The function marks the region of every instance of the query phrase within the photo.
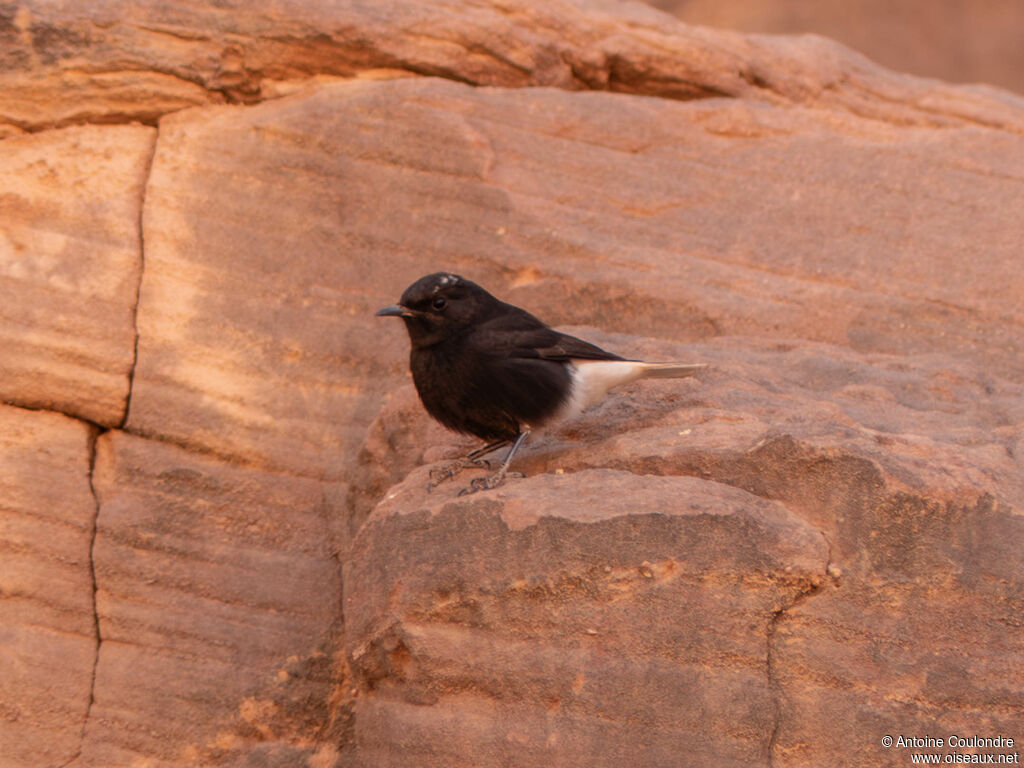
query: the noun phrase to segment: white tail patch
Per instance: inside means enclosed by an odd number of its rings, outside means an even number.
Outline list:
[[[642,378],[682,378],[691,376],[708,367],[704,364],[656,363],[633,361],[575,360],[570,364],[570,372],[573,378],[572,395],[559,414],[559,418],[571,418],[586,408],[603,400],[609,390]]]

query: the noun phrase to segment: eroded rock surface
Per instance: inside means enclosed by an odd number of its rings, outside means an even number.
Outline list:
[[[1,406],[0,411],[0,751],[5,765],[17,768],[65,764],[77,755],[91,695],[97,640],[93,603],[91,553],[96,507],[89,480],[93,431],[82,423],[62,415]]]
[[[142,194],[157,132],[141,126],[84,126],[26,136],[15,136],[0,141],[0,175],[4,180],[0,205],[0,399],[9,403],[64,412],[108,427],[120,425],[125,417],[135,343],[134,314],[141,271],[141,224]]]
[[[882,734],[956,730],[1024,738],[1021,632],[1022,396],[1024,105],[1012,94],[897,76],[822,38],[756,38],[681,25],[636,3],[460,3],[124,3],[21,3],[0,7],[0,242],[0,477],[3,629],[0,742],[16,766],[286,766],[439,765],[592,765],[642,754],[649,764],[840,766],[906,765],[906,753],[881,749]],[[532,439],[518,466],[529,476],[493,494],[456,500],[457,484],[425,494],[425,465],[469,447],[428,422],[407,382],[405,333],[373,314],[420,274],[455,269],[544,318],[628,356],[711,362],[700,380],[640,383],[560,431]]]
[[[793,0],[647,0],[653,6],[672,13],[686,23],[726,28],[751,33],[824,35],[844,43],[889,68],[958,83],[989,83],[1024,94],[1024,54],[1016,43],[1024,32],[1024,8],[1014,0],[988,0],[982,7],[969,0],[951,0],[941,3],[918,0],[891,6],[883,0],[867,0],[852,7],[838,0],[827,0],[810,4]]]
[[[314,756],[325,742],[330,753],[346,718],[328,705],[342,674],[333,650],[340,621],[340,566],[331,545],[329,492],[318,482],[228,465],[175,447],[113,431],[99,438],[94,479],[99,506],[94,562],[98,589],[96,603],[101,638],[93,703],[82,755],[83,765],[181,765],[228,761],[273,747],[294,760]]]
[[[676,765],[683,753],[706,765],[765,765],[777,713],[768,668],[768,638],[775,616],[826,581],[827,547],[823,536],[776,504],[713,482],[687,477],[652,478],[616,470],[588,470],[569,475],[533,477],[484,496],[454,500],[450,491],[424,496],[422,470],[391,491],[357,538],[346,574],[348,641],[358,693],[356,751],[368,764],[478,766],[517,764],[616,765],[633,760],[648,765]]]
[[[1015,382],[934,357],[867,356],[825,345],[780,345],[725,338],[683,346],[572,328],[610,349],[651,359],[706,360],[713,366],[696,382],[646,382],[632,386],[553,434],[535,437],[516,464],[530,479],[511,481],[488,498],[455,499],[453,493],[475,474],[471,471],[428,495],[424,468],[388,491],[357,537],[347,588],[353,663],[367,692],[357,706],[357,734],[389,764],[385,723],[406,734],[425,706],[435,706],[442,721],[461,722],[480,706],[436,669],[440,643],[467,659],[526,631],[532,653],[553,655],[568,667],[601,663],[590,655],[582,662],[567,620],[540,622],[512,611],[480,621],[481,606],[512,592],[517,579],[536,586],[535,612],[601,601],[605,582],[598,561],[608,540],[628,551],[648,527],[693,503],[695,477],[707,488],[740,488],[755,501],[770,500],[803,529],[828,543],[818,568],[802,570],[792,557],[780,557],[809,587],[747,616],[769,640],[761,650],[767,671],[761,710],[777,714],[747,725],[767,741],[731,742],[724,736],[739,716],[731,710],[702,708],[717,751],[704,757],[712,763],[809,766],[836,759],[840,765],[901,765],[905,753],[887,752],[875,742],[888,732],[1013,733],[1020,729],[1022,643],[1015,629],[1021,605],[1023,471],[1018,447],[1024,439],[1024,390]],[[410,389],[393,397],[370,432],[363,456],[369,490],[385,485],[373,475],[463,451],[468,443],[435,433]],[[508,711],[543,707],[544,693],[529,688],[519,699],[489,690],[493,730],[460,747],[444,739],[425,760],[472,760],[471,755],[521,754],[557,761],[562,721],[548,716],[519,738]],[[749,546],[750,529],[721,534],[702,517],[699,535],[649,534],[671,549],[672,568],[700,570],[714,539],[733,556],[728,569],[750,599],[779,585],[761,557],[771,544]],[[691,733],[662,722],[668,735],[644,757],[652,765],[677,765],[678,755],[707,745]],[[716,626],[723,614],[666,618],[695,635],[736,638],[743,632]],[[681,646],[704,648],[692,661],[713,677],[718,656],[692,634]],[[602,741],[573,741],[583,764],[605,764]],[[418,553],[446,534],[451,558],[426,565]],[[521,653],[508,648],[487,670],[517,669]],[[663,699],[659,712],[698,709],[708,702]],[[588,536],[586,565],[572,565],[576,536]],[[625,528],[599,533],[591,517],[607,514]],[[519,550],[527,528],[542,555],[532,559]],[[470,691],[483,687],[472,664],[460,667]],[[645,625],[636,617],[618,616],[617,632]],[[720,580],[705,575],[696,580],[721,596]],[[392,557],[365,558],[362,553],[391,545]],[[481,550],[492,569],[470,564]],[[641,613],[651,606],[639,598],[630,608]],[[439,630],[438,625],[458,624],[461,634]],[[620,700],[636,688],[604,693]],[[436,605],[459,605],[447,614]]]
[[[748,37],[731,32],[687,26],[641,3],[610,0],[518,0],[513,3],[469,3],[459,0],[413,3],[385,0],[369,8],[358,2],[296,4],[285,0],[232,1],[209,7],[182,2],[140,3],[106,0],[86,5],[29,3],[6,6],[0,13],[0,33],[5,44],[0,75],[0,125],[30,130],[73,122],[152,121],[182,107],[224,102],[251,103],[287,93],[311,78],[350,77],[397,71],[487,86],[607,90],[687,100],[728,96],[772,103],[821,104],[899,124],[950,125],[977,123],[1024,130],[1020,99],[994,89],[959,89],[934,81],[891,73],[852,51],[822,37]]]
[[[686,103],[614,94],[576,94],[553,90],[478,89],[433,78],[382,82],[345,82],[243,111],[236,108],[190,111],[165,121],[146,201],[147,260],[139,307],[140,343],[128,429],[277,469],[327,478],[340,477],[387,389],[404,368],[403,334],[372,315],[417,276],[440,268],[459,270],[554,322],[574,320],[679,340],[726,334],[793,336],[874,351],[905,354],[952,351],[996,372],[1019,375],[1022,282],[1015,258],[1022,224],[1014,212],[1024,204],[1024,138],[984,129],[901,129],[858,118],[733,101]],[[926,187],[933,204],[918,203]]]

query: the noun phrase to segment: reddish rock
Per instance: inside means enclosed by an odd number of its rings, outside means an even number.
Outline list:
[[[886,67],[957,83],[987,83],[1024,93],[1024,53],[1018,43],[1024,33],[1024,6],[1015,0],[956,0],[905,2],[895,5],[879,0],[851,4],[836,0],[820,0],[816,2],[755,0],[647,0],[653,6],[669,12],[686,23],[732,29],[747,33],[786,35],[810,33],[828,36],[865,54]]]
[[[694,478],[649,478],[622,471],[592,470],[562,477],[539,476],[478,497],[455,499],[451,488],[425,496],[423,470],[390,491],[357,537],[346,573],[346,640],[357,685],[356,748],[363,765],[619,765],[626,760],[654,766],[678,765],[681,754],[714,765],[766,765],[776,712],[768,669],[768,640],[776,616],[825,582],[827,548],[823,537],[780,506],[733,488]]]
[[[139,313],[140,345],[128,429],[269,467],[319,477],[341,477],[386,391],[404,370],[405,336],[371,315],[419,275],[440,268],[455,269],[554,322],[573,320],[681,340],[726,334],[798,337],[896,354],[953,352],[997,372],[1019,374],[1021,274],[1015,263],[1024,193],[1011,175],[1024,161],[1024,139],[1009,133],[973,128],[936,133],[832,114],[727,101],[690,104],[610,94],[574,94],[550,90],[483,90],[437,79],[339,83],[246,110],[227,108],[187,112],[165,121],[149,187],[145,220],[147,255]],[[935,202],[921,208],[922,178]],[[281,258],[298,249],[301,261]],[[958,159],[971,152],[971,169]]]
[[[64,765],[78,754],[90,698],[97,643],[90,555],[96,506],[89,483],[92,430],[81,422],[56,414],[0,406],[0,755],[6,768],[36,768],[43,765]]]
[[[95,549],[100,644],[94,696],[81,755],[82,766],[128,765],[140,762],[160,766],[219,763],[273,747],[286,754],[313,757],[322,747],[333,752],[346,722],[343,710],[329,705],[341,675],[333,654],[340,625],[340,569],[332,542],[330,513],[333,490],[318,482],[234,466],[114,431],[99,438],[94,482],[100,503]]]
[[[140,221],[142,193],[156,132],[140,126],[106,127],[88,126],[0,140],[0,173],[6,181],[0,200],[0,360],[0,399],[9,403],[64,412],[106,426],[119,425],[125,416],[135,342],[134,315],[141,267]]]
[[[959,89],[934,81],[897,75],[824,38],[749,38],[735,33],[685,25],[638,2],[571,0],[472,4],[451,0],[427,3],[381,0],[369,11],[360,2],[302,3],[268,0],[201,6],[185,2],[128,3],[123,0],[103,0],[85,5],[29,3],[0,10],[0,38],[4,43],[0,83],[0,123],[34,129],[78,121],[152,121],[181,107],[229,101],[251,103],[280,95],[306,80],[321,77],[349,77],[384,69],[490,86],[609,90],[687,100],[726,96],[773,103],[827,105],[899,124],[961,125],[979,122],[1021,130],[1020,101],[998,91]]]
[[[947,358],[868,356],[824,345],[780,345],[725,338],[681,347],[573,328],[606,348],[648,359],[702,359],[712,364],[697,382],[645,382],[630,386],[559,431],[533,436],[516,464],[530,479],[509,481],[503,495],[470,497],[506,524],[465,523],[450,495],[474,475],[468,471],[441,492],[425,495],[425,468],[391,490],[363,528],[352,556],[349,615],[354,669],[373,664],[379,677],[356,704],[357,733],[369,743],[402,744],[385,738],[385,729],[363,731],[364,701],[372,724],[405,722],[376,698],[381,687],[393,698],[414,697],[446,642],[460,658],[474,658],[494,634],[516,631],[519,614],[502,613],[503,623],[465,623],[470,640],[442,634],[429,645],[411,645],[404,627],[436,618],[420,604],[420,581],[462,565],[426,566],[416,553],[443,527],[457,552],[503,551],[488,557],[487,578],[500,578],[501,568],[525,568],[516,528],[563,516],[615,513],[621,505],[645,504],[664,480],[693,477],[730,486],[783,505],[794,518],[828,539],[828,584],[775,614],[768,631],[769,697],[779,716],[766,726],[773,765],[902,765],[907,753],[880,746],[885,734],[1018,733],[1024,684],[1018,672],[1024,644],[1012,629],[1019,611],[1024,526],[1017,511],[1024,502],[1024,469],[1019,448],[1024,439],[1024,387]],[[367,476],[457,450],[459,440],[437,440],[410,392],[392,398],[379,418],[363,455]],[[518,744],[500,742],[494,730],[492,740],[454,746],[438,764],[481,752],[499,761],[517,753]],[[392,648],[397,638],[424,656],[391,668],[357,643]],[[384,545],[399,531],[412,550],[383,566],[362,553]],[[387,584],[393,589],[366,640],[357,630],[362,600],[376,607]],[[591,478],[612,467],[639,487],[634,493],[604,488]],[[569,621],[551,621],[530,635],[534,643],[557,645]],[[607,532],[589,551],[633,545],[636,526],[628,534]],[[456,701],[437,696],[437,720],[461,722]],[[544,540],[552,569],[561,568],[561,529]],[[546,497],[582,473],[560,511]],[[519,654],[510,651],[489,663],[488,670],[517,669]],[[705,721],[720,746],[733,715],[721,713],[722,721]],[[520,720],[493,707],[479,728]],[[736,568],[760,573],[763,566],[736,550]],[[729,764],[736,754],[721,752],[707,758],[709,764]],[[578,663],[573,651],[550,651],[565,664]],[[539,707],[543,695],[532,690],[523,697]],[[686,700],[675,706],[689,711],[704,704]],[[486,578],[469,576],[463,582],[473,586]],[[435,599],[442,588],[421,588]],[[416,523],[394,519],[405,511]],[[380,445],[395,445],[393,459]],[[857,727],[836,729],[837,720]]]
[[[1,281],[0,399],[106,425],[93,480],[101,501],[95,551],[98,666],[81,518],[66,542],[39,522],[54,510],[83,517],[91,425],[4,430],[0,484],[16,489],[0,552],[27,553],[2,578],[34,597],[3,600],[16,632],[67,635],[67,648],[15,639],[3,701],[26,702],[0,728],[21,764],[184,766],[431,764],[591,765],[612,759],[674,765],[691,754],[702,765],[904,765],[906,753],[881,748],[884,733],[967,730],[994,735],[1021,733],[1020,528],[1024,446],[1021,379],[1024,104],[1013,95],[897,76],[822,38],[757,38],[682,26],[636,3],[407,4],[144,4],[94,2],[0,7],[0,155],[14,181],[0,207]],[[420,274],[454,268],[553,323],[589,323],[580,334],[627,356],[711,362],[700,380],[640,383],[558,432],[532,438],[518,465],[529,477],[493,494],[455,500],[456,484],[426,496],[424,465],[468,447],[429,423],[408,386],[405,334],[373,315]],[[38,578],[53,549],[76,562],[62,587]],[[349,551],[348,608],[341,609],[339,563]],[[70,121],[160,123],[51,130]],[[60,416],[18,412],[28,424],[67,424]]]

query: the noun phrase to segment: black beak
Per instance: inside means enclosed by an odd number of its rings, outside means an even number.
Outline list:
[[[375,314],[375,316],[382,316],[411,317],[415,317],[416,313],[409,309],[401,305],[394,305],[378,310]]]

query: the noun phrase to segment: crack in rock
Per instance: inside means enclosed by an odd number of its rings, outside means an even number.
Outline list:
[[[125,399],[124,415],[118,428],[124,429],[128,422],[138,358],[140,336],[139,331],[138,318],[145,267],[145,246],[144,217],[147,193],[160,135],[158,125],[146,160],[141,187],[137,223],[138,229],[139,266],[138,281],[136,287],[134,305],[132,309],[132,322],[134,334],[131,365],[128,374],[128,387]]]
[[[94,506],[94,512],[89,533],[88,565],[92,588],[91,599],[95,646],[89,683],[89,697],[81,726],[78,747],[73,756],[60,766],[63,768],[79,761],[83,748],[87,726],[95,699],[95,691],[96,675],[102,638],[97,603],[97,582],[95,564],[95,548],[97,536],[100,503],[94,482],[94,476],[97,454],[97,439],[108,430],[91,425],[87,441],[88,473],[88,483]]]
[[[773,720],[767,748],[767,765],[771,768],[775,768],[777,745],[782,723],[782,704],[786,695],[782,684],[778,676],[775,640],[778,628],[789,612],[822,591],[828,582],[838,587],[839,583],[838,571],[832,565],[832,542],[822,531],[818,530],[827,545],[826,560],[823,577],[819,582],[806,584],[789,603],[772,612],[766,628],[766,669],[767,685],[771,696]]]

